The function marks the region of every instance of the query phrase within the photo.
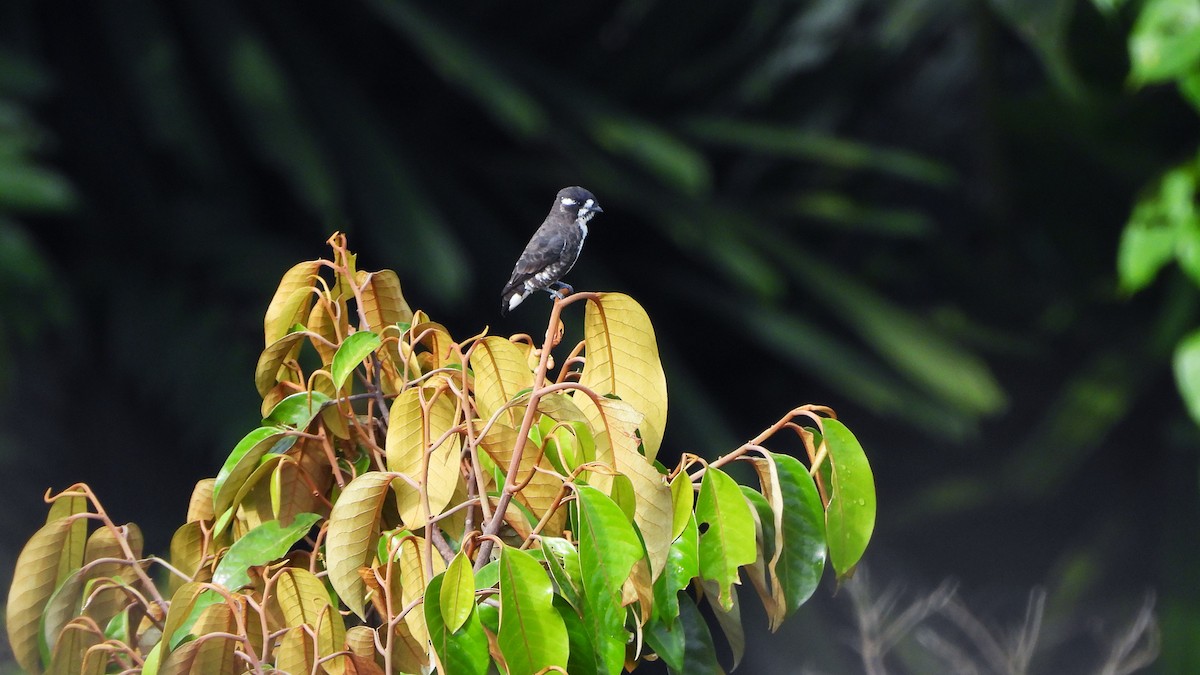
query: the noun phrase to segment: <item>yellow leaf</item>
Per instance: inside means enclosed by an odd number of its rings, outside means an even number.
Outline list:
[[[310,673],[316,659],[313,641],[303,628],[297,627],[288,630],[283,636],[275,652],[275,666],[278,671],[285,673]]]
[[[317,657],[319,661],[342,651],[344,647],[345,631],[343,620],[337,609],[330,605],[322,610],[315,626],[317,635]],[[343,655],[324,661],[323,666],[330,675],[341,675],[345,674],[348,659]]]
[[[284,363],[293,360],[302,345],[301,339],[306,336],[306,332],[301,331],[287,334],[269,344],[260,356],[255,369],[255,385],[259,395],[265,398],[282,378],[286,382],[291,380],[279,377],[280,369]]]
[[[291,628],[305,624],[316,627],[324,610],[331,606],[331,600],[325,585],[315,576],[307,570],[298,568],[285,568],[276,576],[274,593],[271,597],[273,603],[277,605],[284,619],[283,627]]]
[[[41,672],[42,666],[37,636],[43,610],[57,585],[60,560],[66,553],[65,549],[71,534],[71,522],[61,517],[45,525],[28,541],[18,557],[8,597],[6,620],[9,641],[14,657],[24,670],[35,673]]]
[[[206,478],[196,482],[188,507],[187,522],[204,521],[210,521],[215,518],[213,496],[215,484],[215,478]]]
[[[205,638],[208,633],[237,633],[236,620],[229,605],[223,602],[206,607],[190,631],[198,636],[197,640],[183,644],[167,656],[160,669],[160,675],[171,675],[189,673],[201,673],[217,675],[235,675],[245,668],[234,652],[241,644],[229,638],[216,636]]]
[[[196,578],[202,564],[205,552],[204,547],[205,538],[203,530],[203,524],[199,521],[190,521],[176,530],[172,537],[169,548],[171,565],[185,574]],[[177,576],[172,573],[169,577],[169,590],[173,593],[177,592],[184,582]],[[197,580],[206,580],[205,577]],[[210,573],[207,578],[212,578]]]
[[[446,433],[456,426],[459,415],[455,398],[444,390],[419,389],[414,387],[404,391],[392,404],[385,450],[389,471],[403,473],[426,490],[429,503],[429,516],[440,514],[450,500],[462,476],[459,470],[461,437],[458,433]],[[413,490],[399,489],[398,504],[401,518],[405,526],[414,529],[425,526],[426,516],[420,493]],[[422,413],[421,395],[426,397],[428,416]]]
[[[343,338],[349,334],[349,311],[345,302],[331,298],[329,294],[323,293],[315,302],[305,327],[313,334],[309,337],[314,347],[320,355],[323,366],[330,364]],[[338,313],[336,317],[330,311]],[[317,335],[325,340],[318,339]]]
[[[371,627],[361,625],[350,628],[346,631],[345,642],[347,649],[356,656],[367,657],[372,657],[376,654],[374,640],[375,632]]]
[[[553,393],[540,397],[538,404],[538,411],[558,422],[589,422],[588,418],[581,410],[572,396],[564,393]]]
[[[491,336],[481,339],[471,351],[470,364],[474,374],[476,406],[482,419],[487,420],[520,392],[532,387],[534,377],[520,349],[510,341],[500,337]],[[500,420],[514,427],[518,426],[522,408],[511,406]]]
[[[427,321],[413,325],[411,333],[417,344],[425,347],[427,351],[417,354],[417,360],[423,363],[423,372],[439,368],[451,363],[453,340],[447,329],[439,323]]]
[[[659,357],[654,331],[648,315],[636,301],[624,294],[604,293],[588,301],[585,316],[585,332],[586,362],[579,382],[601,396],[614,394],[645,416],[639,427],[646,456],[652,462],[661,444],[667,416],[667,397],[665,377]],[[589,397],[576,395],[580,408],[594,421],[599,414]]]
[[[265,345],[271,345],[289,333],[293,325],[307,318],[313,297],[313,276],[317,274],[320,267],[320,261],[308,261],[297,264],[285,274],[268,307],[264,322]]]
[[[445,571],[446,565],[440,554],[435,550],[427,552],[425,538],[410,535],[402,540],[399,552],[399,566],[401,585],[401,601],[403,606],[407,606],[414,601],[423,597],[428,582],[434,576]],[[426,643],[429,637],[424,618],[424,609],[418,606],[404,616],[412,635],[422,644]]]
[[[402,621],[397,623],[393,638],[392,653],[394,669],[402,673],[417,673],[429,665],[428,643],[419,643],[413,635],[406,622]]]
[[[378,334],[382,333],[385,327],[401,323],[408,323],[412,321],[413,313],[403,296],[400,282],[396,273],[391,270],[382,270],[372,273],[360,270],[355,277],[362,289],[363,309],[370,329]]]
[[[87,621],[83,619],[74,619],[63,628],[54,645],[52,657],[46,675],[77,675],[83,671],[86,652],[92,647],[102,642],[102,637],[96,634],[89,626]]]
[[[516,500],[528,508],[539,520],[553,504],[563,484],[562,480],[551,474],[534,471],[535,465],[550,471],[554,468],[544,456],[539,457],[539,448],[531,441],[527,441],[515,479],[517,484],[528,482],[522,490],[514,495]],[[512,454],[518,434],[518,429],[497,422],[480,441],[480,445],[501,470],[506,472],[511,462]],[[561,509],[548,522],[543,534],[552,535],[560,533],[565,523],[566,509]],[[514,511],[514,520],[519,523],[526,520],[524,515]],[[528,526],[521,527],[513,526],[520,531],[530,530]]]
[[[385,472],[368,472],[354,479],[341,494],[330,513],[326,541],[326,554],[329,581],[343,602],[361,618],[365,618],[365,604],[366,586],[359,574],[358,569],[367,566],[372,558],[380,531],[379,522],[381,509],[393,478]]]
[[[59,559],[59,565],[56,577],[56,586],[60,584],[75,570],[83,565],[85,546],[87,540],[88,519],[78,518],[73,521],[68,537],[65,541],[63,554]],[[81,494],[76,496],[63,495],[51,503],[46,522],[48,524],[56,520],[78,514],[90,512],[87,498]]]

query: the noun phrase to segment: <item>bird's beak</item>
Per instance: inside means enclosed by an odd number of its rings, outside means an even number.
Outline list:
[[[603,212],[603,210],[600,206],[599,204],[593,204],[592,206],[588,208],[588,210],[599,213],[599,212]]]

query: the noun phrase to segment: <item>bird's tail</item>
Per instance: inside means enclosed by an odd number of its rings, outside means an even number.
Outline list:
[[[502,295],[501,316],[505,316],[509,312],[514,309],[528,296],[528,292],[522,293],[519,287],[514,288],[506,288]]]

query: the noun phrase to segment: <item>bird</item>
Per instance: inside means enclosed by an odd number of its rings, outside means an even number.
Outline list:
[[[588,233],[588,223],[595,214],[603,211],[593,194],[582,187],[572,186],[559,191],[546,218],[527,244],[516,264],[511,277],[502,292],[501,316],[510,312],[536,290],[545,290],[556,300],[574,291],[571,286],[560,281],[576,263]]]

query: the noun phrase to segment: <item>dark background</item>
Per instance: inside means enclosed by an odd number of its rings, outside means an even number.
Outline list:
[[[604,206],[571,281],[577,289],[626,291],[642,302],[655,323],[672,401],[664,455],[724,453],[802,402],[830,404],[857,434],[872,461],[881,506],[867,565],[876,590],[895,584],[916,596],[950,577],[988,625],[1019,625],[1030,589],[1048,591],[1044,667],[1066,648],[1084,673],[1152,590],[1163,632],[1162,673],[1200,669],[1200,582],[1197,578],[1197,429],[1185,413],[1169,369],[1172,347],[1197,322],[1197,290],[1172,268],[1147,291],[1126,299],[1117,290],[1115,258],[1121,231],[1138,194],[1166,168],[1196,154],[1197,117],[1172,88],[1127,85],[1130,10],[1104,15],[1090,3],[928,0],[523,2],[472,0],[450,7],[418,2],[199,2],[6,0],[0,7],[0,486],[0,577],[44,517],[42,490],[87,481],[116,519],[138,521],[152,551],[164,551],[197,479],[214,475],[230,448],[260,420],[252,376],[262,339],[262,315],[281,274],[295,262],[325,255],[329,233],[345,230],[362,269],[396,269],[409,301],[465,339],[486,325],[499,334],[542,331],[549,304],[540,294],[503,319],[497,295],[523,245],[563,185],[588,186]],[[852,613],[831,580],[779,637],[753,637],[745,672],[855,672]],[[744,611],[753,631],[761,613],[748,595]]]

